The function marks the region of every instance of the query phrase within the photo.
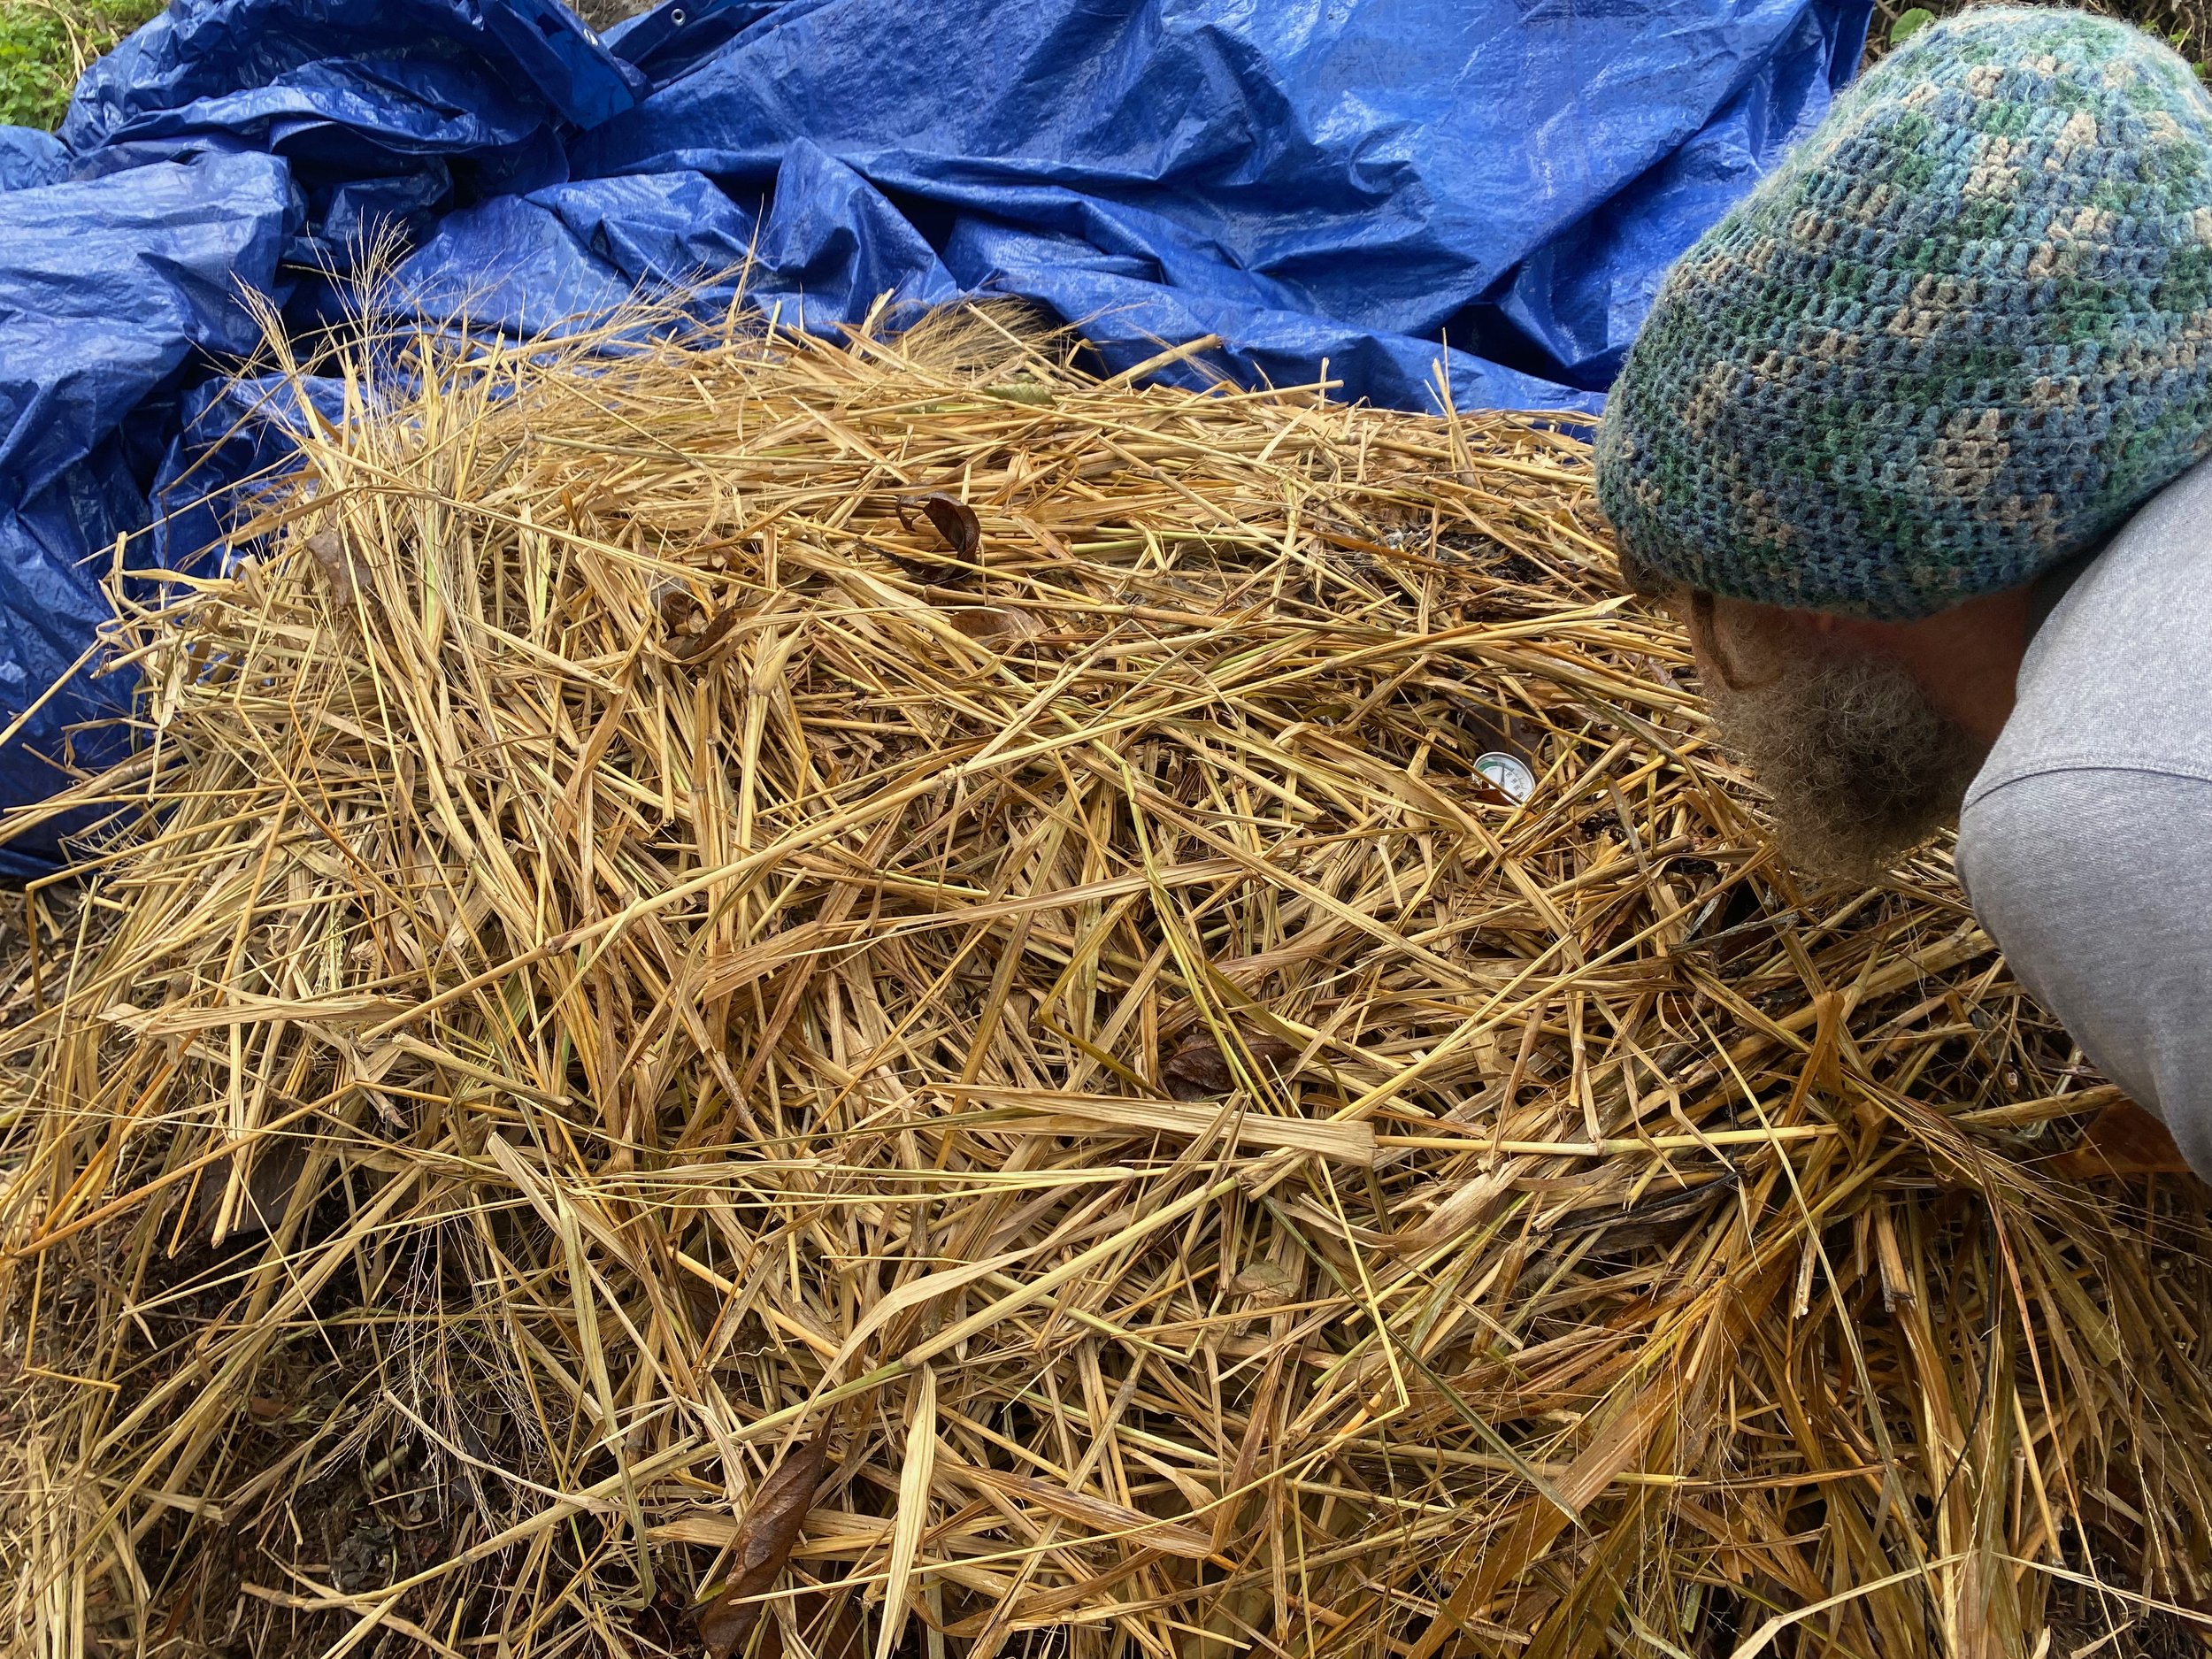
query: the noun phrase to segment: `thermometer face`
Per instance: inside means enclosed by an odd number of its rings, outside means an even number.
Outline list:
[[[1533,792],[1535,779],[1530,767],[1517,757],[1495,751],[1480,755],[1474,763],[1472,769],[1517,803],[1525,802]]]

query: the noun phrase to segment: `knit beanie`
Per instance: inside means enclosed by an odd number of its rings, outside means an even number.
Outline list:
[[[2212,449],[2212,103],[2188,65],[2165,45],[2119,22],[2065,9],[1976,10],[1922,30],[1841,96],[1825,121],[1670,272],[1611,394],[1597,443],[1598,495],[1629,559],[1690,587],[1780,605],[1902,621],[2025,582],[2107,536],[2138,504]]]

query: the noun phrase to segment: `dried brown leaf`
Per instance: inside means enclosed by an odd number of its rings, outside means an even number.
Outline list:
[[[2083,1180],[2148,1174],[2187,1174],[2191,1169],[2165,1125],[2134,1102],[2124,1101],[2105,1110],[2089,1124],[2078,1145],[2050,1161],[2050,1172],[2063,1179]]]
[[[1188,1040],[1172,1052],[1163,1066],[1162,1081],[1171,1095],[1179,1101],[1192,1101],[1226,1094],[1237,1086],[1237,1077],[1226,1055],[1210,1034],[1202,1033]],[[1243,1037],[1242,1045],[1253,1060],[1274,1071],[1280,1071],[1297,1057],[1299,1050],[1289,1043],[1268,1035]]]
[[[721,612],[695,631],[676,636],[668,646],[668,655],[678,663],[692,663],[703,660],[726,638],[747,613],[734,607]]]
[[[775,1585],[801,1533],[826,1462],[830,1425],[826,1422],[811,1441],[789,1454],[757,1491],[733,1546],[733,1570],[722,1592],[698,1617],[699,1635],[710,1651],[726,1659],[740,1651],[763,1613],[762,1597]]]
[[[899,507],[900,520],[910,527],[909,509],[918,507],[953,552],[963,559],[973,559],[980,549],[980,525],[973,508],[941,492],[933,492],[927,495],[902,501]]]
[[[351,607],[362,585],[363,572],[352,544],[340,530],[326,527],[308,536],[303,544],[315,565],[334,604],[342,609]]]
[[[1278,1303],[1294,1299],[1300,1289],[1299,1276],[1283,1264],[1268,1259],[1248,1263],[1243,1270],[1230,1279],[1225,1287],[1232,1294],[1251,1297],[1263,1303]]]
[[[1008,608],[982,606],[955,609],[946,613],[952,626],[969,639],[995,646],[1010,644],[1024,639],[1033,638],[1042,632],[1041,626],[1027,611]]]
[[[671,636],[693,635],[703,630],[707,624],[707,611],[689,586],[682,580],[672,579],[657,583],[651,591],[650,599],[664,627]]]

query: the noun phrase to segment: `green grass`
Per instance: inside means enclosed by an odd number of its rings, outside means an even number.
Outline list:
[[[2212,0],[2074,0],[2085,9],[2123,19],[2170,42],[2207,79],[2212,76]],[[1965,0],[1876,0],[1867,59],[1870,63],[1930,21],[1966,9]]]
[[[0,0],[0,123],[52,128],[65,113],[72,88],[85,65],[162,9],[161,0]]]

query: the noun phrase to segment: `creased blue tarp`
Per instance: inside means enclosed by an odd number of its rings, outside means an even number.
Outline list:
[[[744,299],[815,330],[859,320],[884,296],[915,306],[984,292],[1025,296],[1079,329],[1113,370],[1207,334],[1221,343],[1175,374],[1291,384],[1328,377],[1340,396],[1411,408],[1495,406],[1594,411],[1665,267],[1819,116],[1859,57],[1870,0],[678,0],[600,40],[555,0],[182,0],[88,73],[58,138],[0,127],[0,727],[8,725],[91,644],[116,540],[173,511],[168,534],[133,539],[133,565],[194,554],[217,530],[197,492],[280,452],[285,414],[225,371],[255,340],[250,292],[303,327],[330,316],[345,274],[380,237],[405,250],[393,294],[437,321],[532,333],[557,330],[655,284],[695,287],[707,307],[731,302],[733,267],[749,265]],[[120,678],[72,682],[0,749],[0,806],[36,800],[125,740],[83,726],[128,701]],[[35,869],[56,850],[52,834],[0,849],[0,872]]]

